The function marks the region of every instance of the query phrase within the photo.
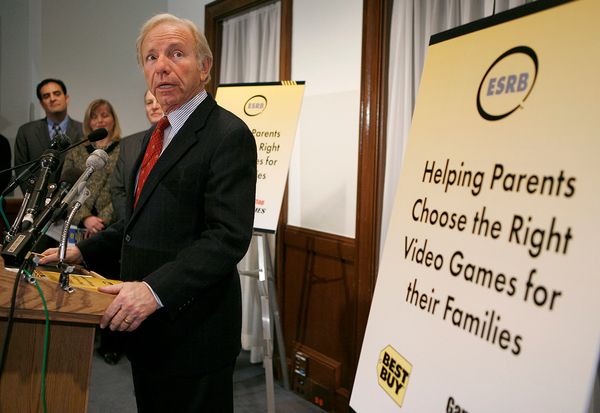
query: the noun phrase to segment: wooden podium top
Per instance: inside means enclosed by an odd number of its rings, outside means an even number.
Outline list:
[[[55,321],[86,324],[97,324],[106,308],[116,296],[99,292],[94,288],[82,286],[78,287],[76,282],[70,282],[75,291],[71,293],[63,291],[56,281],[55,273],[47,272],[47,277],[43,276],[37,279],[45,298],[49,313],[50,320]],[[15,313],[16,318],[37,320],[45,319],[43,303],[36,287],[21,279],[17,293]],[[16,271],[4,269],[0,262],[0,317],[7,317],[15,278]],[[104,280],[109,284],[115,282],[111,280]]]

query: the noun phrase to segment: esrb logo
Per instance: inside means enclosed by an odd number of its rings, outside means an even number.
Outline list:
[[[410,374],[413,366],[392,347],[388,345],[381,351],[377,366],[378,383],[383,390],[401,407],[405,396]]]
[[[505,52],[494,61],[483,76],[477,92],[477,108],[480,115],[488,121],[495,121],[500,120],[510,115],[523,106],[524,101],[528,98],[534,86],[538,71],[538,59],[534,50],[526,46],[517,46]]]
[[[247,116],[256,116],[262,113],[266,109],[267,105],[267,100],[265,96],[261,95],[255,95],[250,98],[245,102],[244,107],[244,111]]]

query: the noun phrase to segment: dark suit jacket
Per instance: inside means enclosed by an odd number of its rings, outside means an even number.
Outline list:
[[[48,130],[46,118],[41,119],[29,122],[21,126],[18,130],[15,143],[14,164],[16,166],[39,158],[50,145],[50,136]],[[79,122],[69,117],[69,120],[66,134],[70,139],[72,144],[79,141],[83,138],[82,124]],[[60,177],[65,156],[64,153],[61,157],[61,162],[57,170],[49,179],[49,183],[56,182]],[[17,175],[23,170],[19,168],[15,171]]]
[[[111,176],[110,188],[113,207],[114,220],[117,221],[125,218],[126,204],[126,196],[129,185],[129,176],[140,153],[143,139],[147,131],[141,131],[120,140],[120,150],[117,162]]]
[[[189,118],[160,157],[149,176],[141,193],[136,209],[132,211],[134,180],[143,155],[139,156],[129,179],[127,218],[78,245],[89,268],[99,268],[109,260],[114,261],[121,257],[121,278],[125,281],[145,280],[165,305],[146,319],[136,331],[128,334],[128,355],[135,369],[177,375],[194,375],[232,364],[240,350],[241,320],[240,283],[236,265],[246,252],[252,235],[256,178],[256,146],[252,133],[239,118],[217,105],[209,95]],[[148,132],[143,143],[144,151],[150,137]]]
[[[7,138],[0,134],[0,171],[11,168],[11,148]],[[0,195],[5,189],[11,180],[11,172],[9,171],[4,173],[0,173]]]

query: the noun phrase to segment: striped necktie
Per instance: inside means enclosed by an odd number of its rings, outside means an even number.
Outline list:
[[[62,131],[59,124],[58,123],[54,123],[52,127],[53,132],[51,138],[52,143],[57,137],[58,135],[62,133]]]

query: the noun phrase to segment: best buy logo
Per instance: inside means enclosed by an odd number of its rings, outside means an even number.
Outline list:
[[[402,405],[412,368],[412,365],[393,348],[389,345],[381,351],[377,366],[378,382],[385,392],[400,406]]]

